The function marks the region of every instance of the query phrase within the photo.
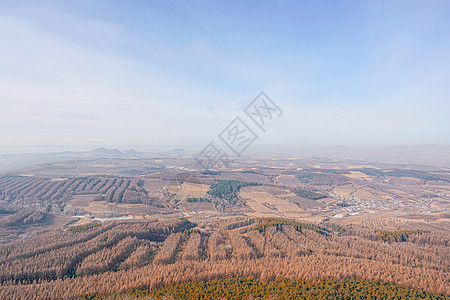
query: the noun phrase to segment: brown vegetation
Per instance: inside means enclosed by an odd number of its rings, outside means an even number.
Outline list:
[[[448,248],[450,239],[447,233],[431,232],[411,233],[403,240],[391,243],[378,240],[378,231],[356,226],[334,226],[326,223],[319,227],[282,219],[248,219],[226,223],[212,222],[194,230],[186,230],[195,226],[186,220],[138,222],[127,221],[106,223],[74,232],[50,232],[39,235],[24,243],[11,244],[0,252],[0,279],[2,283],[0,290],[0,299],[21,298],[54,299],[146,288],[154,289],[163,285],[188,281],[209,280],[219,278],[255,276],[260,279],[289,278],[343,278],[356,277],[374,280],[390,281],[433,292],[450,293],[448,282],[450,259]]]
[[[74,195],[97,194],[96,200],[103,200],[108,202],[121,203],[139,203],[150,204],[147,193],[143,187],[143,181],[135,178],[130,179],[126,178],[104,177],[92,177],[69,178],[58,180],[52,180],[48,178],[40,178],[17,176],[2,176],[0,182],[0,199],[16,206],[25,205],[43,209],[47,208],[47,205],[64,203]]]

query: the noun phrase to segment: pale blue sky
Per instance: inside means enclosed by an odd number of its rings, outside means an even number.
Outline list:
[[[236,116],[243,116],[241,109],[261,91],[266,91],[286,113],[271,124],[266,133],[260,132],[259,144],[310,145],[383,145],[450,144],[450,2],[445,1],[4,1],[0,3],[0,146],[25,145],[158,145],[207,144]]]

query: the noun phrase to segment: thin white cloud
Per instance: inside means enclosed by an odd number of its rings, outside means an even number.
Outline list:
[[[202,107],[197,105],[199,91],[192,90],[175,78],[171,79],[165,78],[159,71],[140,68],[137,62],[90,48],[84,47],[36,28],[35,24],[18,19],[1,17],[0,22],[0,52],[0,89],[1,93],[0,102],[1,123],[10,133],[17,132],[3,137],[3,144],[25,144],[29,142],[54,143],[55,134],[46,130],[44,126],[71,127],[71,136],[64,137],[64,141],[57,140],[58,144],[62,142],[70,143],[72,139],[80,141],[84,135],[91,140],[96,137],[101,141],[112,143],[116,140],[138,143],[140,138],[145,143],[173,141],[182,137],[187,125],[191,127],[188,133],[198,128],[205,132],[203,122],[212,120],[203,117],[205,113]],[[197,118],[198,126],[192,123]],[[44,125],[40,132],[34,132]]]
[[[449,56],[443,50],[427,54],[421,52],[423,37],[434,27],[420,24],[411,29],[404,27],[389,31],[398,20],[383,20],[383,9],[367,17],[376,21],[367,25],[367,44],[359,51],[365,58],[341,58],[342,49],[329,49],[323,45],[318,49],[305,45],[286,45],[293,48],[285,50],[272,46],[269,50],[251,47],[257,40],[245,45],[220,47],[219,38],[187,36],[175,41],[159,39],[146,31],[137,33],[121,24],[94,19],[48,9],[44,11],[36,7],[27,13],[30,17],[0,15],[0,137],[2,145],[33,144],[200,144],[210,142],[262,90],[275,100],[286,113],[259,139],[260,143],[311,144],[450,143],[450,104],[448,100]],[[412,21],[403,15],[399,22],[410,25]],[[428,13],[425,24],[432,22],[434,14]]]

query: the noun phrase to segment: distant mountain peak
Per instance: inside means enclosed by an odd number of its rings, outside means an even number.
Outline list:
[[[138,152],[137,151],[133,149],[131,149],[123,151],[124,154],[131,155],[136,155],[140,153]]]
[[[109,149],[101,147],[90,151],[92,154],[99,155],[115,155],[115,156],[119,155],[123,155],[125,153],[123,153],[119,150],[115,148],[113,149]]]
[[[187,152],[182,148],[175,148],[174,150],[173,148],[173,152],[177,154],[183,154]]]

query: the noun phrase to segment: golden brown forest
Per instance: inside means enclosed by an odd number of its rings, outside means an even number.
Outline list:
[[[307,298],[320,290],[319,298],[334,289],[339,296],[356,293],[363,299],[380,299],[381,295],[431,299],[447,298],[450,291],[449,277],[450,255],[448,250],[449,237],[448,233],[427,231],[383,232],[355,225],[339,226],[327,223],[316,225],[278,218],[256,219],[243,218],[230,221],[214,221],[196,224],[184,219],[177,219],[161,221],[113,221],[100,224],[78,226],[65,231],[53,230],[41,233],[23,242],[17,242],[4,246],[0,252],[0,299],[24,298],[29,299],[52,299],[86,297],[119,293],[129,293],[159,296],[167,294],[181,300],[179,283],[190,283],[193,294],[208,298],[215,297],[233,298],[232,291],[247,286],[246,290],[240,292],[243,297],[251,296],[264,298],[284,286],[292,293],[296,291]],[[230,290],[222,294],[210,294],[206,292],[219,287],[229,286]],[[278,294],[283,300],[291,294]],[[235,283],[241,277],[245,285]],[[199,286],[194,282],[207,281]]]

